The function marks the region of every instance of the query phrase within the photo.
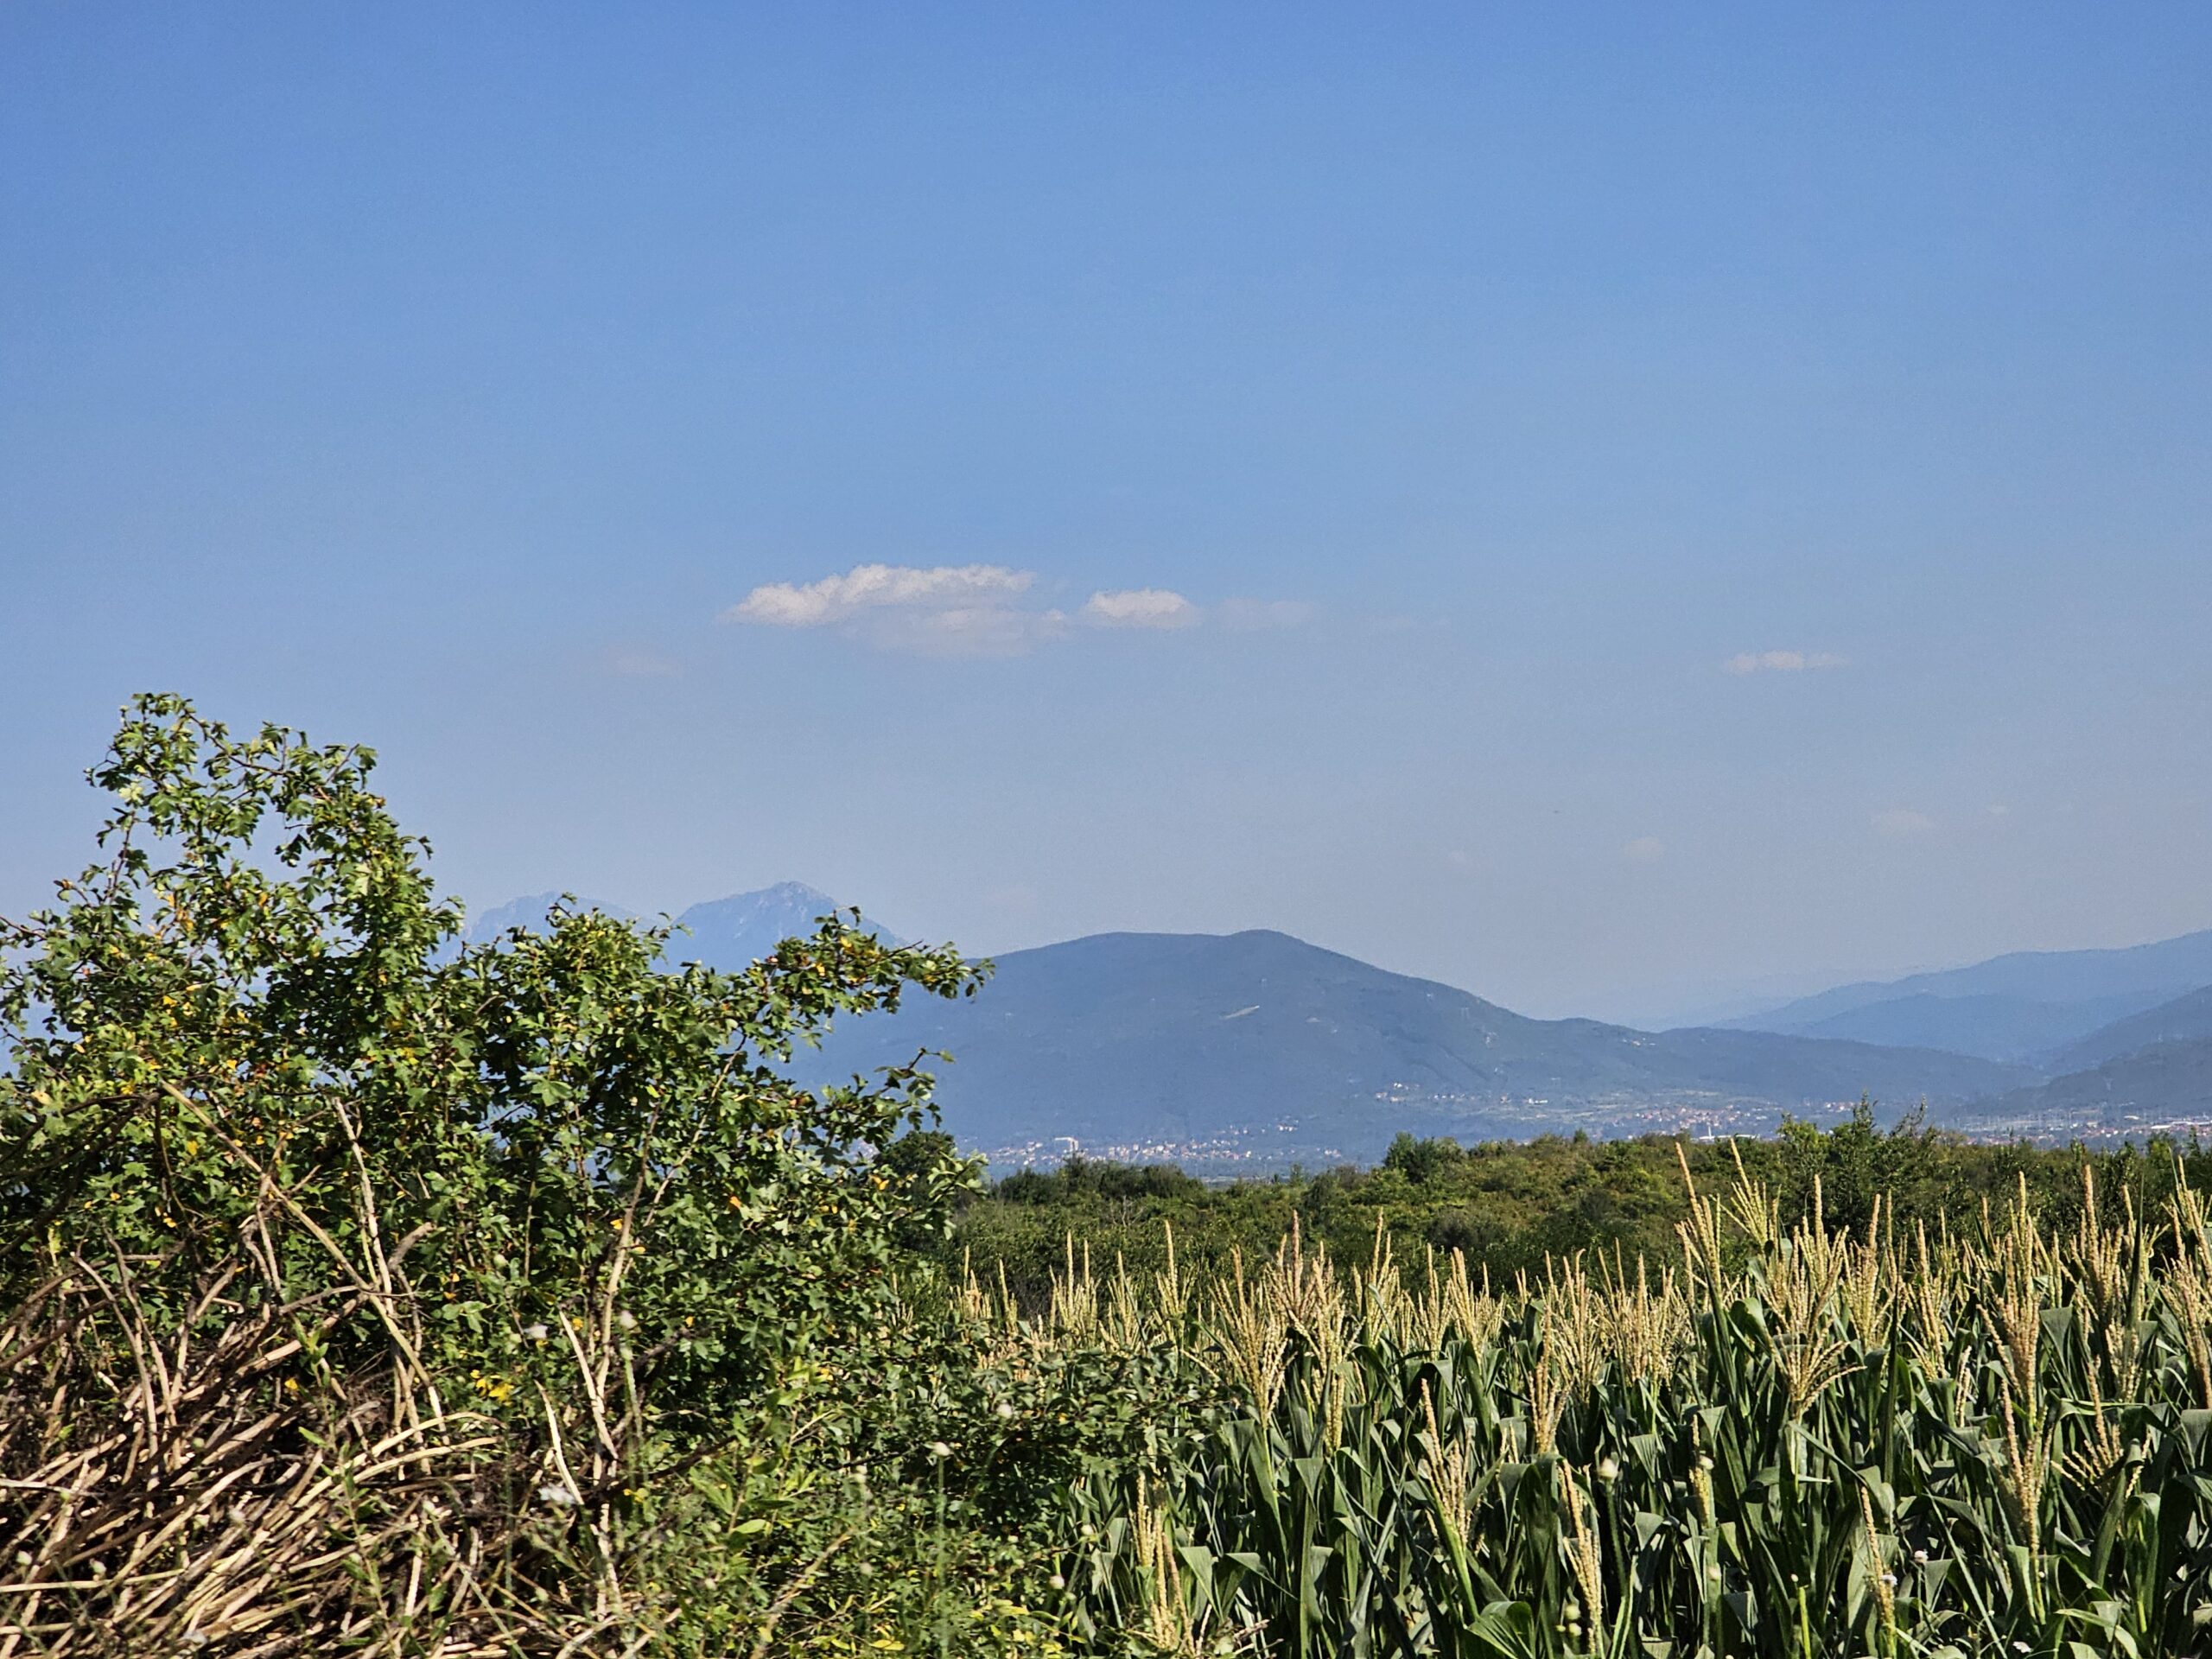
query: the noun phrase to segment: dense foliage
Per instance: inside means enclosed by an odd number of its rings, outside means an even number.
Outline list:
[[[1028,1528],[1090,1422],[1014,1441],[995,1408],[1013,1400],[1033,1420],[1082,1362],[1003,1379],[969,1363],[925,1273],[899,1279],[893,1263],[943,1232],[950,1199],[973,1175],[927,1123],[927,1080],[911,1068],[816,1092],[785,1082],[777,1066],[835,1017],[892,1007],[907,992],[967,995],[979,977],[954,951],[892,949],[835,917],[741,975],[666,967],[664,932],[575,912],[485,947],[457,945],[458,919],[369,783],[373,756],[271,728],[240,738],[170,697],[135,704],[93,780],[114,797],[101,862],[61,887],[54,907],[0,933],[0,1544],[16,1565],[0,1592],[0,1647],[48,1651],[504,1650],[717,1650],[781,1621],[785,1637],[967,1616],[1036,1552]],[[985,1465],[933,1468],[930,1446],[1000,1446]],[[991,1529],[934,1525],[988,1496]]]

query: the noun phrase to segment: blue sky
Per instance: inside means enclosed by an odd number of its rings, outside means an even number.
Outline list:
[[[901,930],[999,950],[1101,929],[1277,927],[1527,1009],[1654,1019],[1734,997],[2041,946],[2128,943],[2212,924],[2212,14],[2201,6],[944,8],[80,6],[16,3],[0,20],[0,913],[21,913],[83,858],[99,806],[79,778],[132,689],[179,689],[238,722],[273,717],[380,747],[392,798],[474,902],[563,886],[648,912],[791,877],[856,899]]]

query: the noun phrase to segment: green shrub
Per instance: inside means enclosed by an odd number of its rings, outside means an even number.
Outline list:
[[[985,1380],[950,1331],[944,1293],[924,1313],[895,1269],[943,1231],[974,1173],[930,1127],[928,1078],[910,1067],[811,1092],[777,1068],[836,1018],[895,1007],[903,994],[971,995],[981,974],[950,950],[893,949],[837,917],[740,974],[664,967],[664,932],[571,909],[490,944],[457,945],[459,918],[369,783],[374,757],[271,728],[239,738],[169,696],[137,701],[93,779],[115,798],[101,858],[41,913],[0,931],[0,1542],[18,1569],[0,1589],[0,1627],[50,1653],[378,1650],[720,1651],[704,1631],[774,1619],[785,1639],[879,1632],[914,1617],[918,1585],[935,1619],[1013,1573],[1063,1436],[999,1437],[983,1462],[931,1468],[931,1443],[982,1446]],[[993,1508],[992,1528],[936,1525],[938,1496]],[[913,1572],[922,1517],[933,1522],[936,1580]]]

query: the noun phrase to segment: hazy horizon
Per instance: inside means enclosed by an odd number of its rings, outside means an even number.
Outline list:
[[[19,4],[0,14],[0,914],[22,914],[87,861],[100,802],[80,781],[132,690],[177,690],[235,725],[276,720],[375,747],[402,818],[435,842],[439,880],[479,906],[563,887],[648,913],[790,878],[853,899],[905,933],[1001,952],[1096,931],[1276,930],[1529,1013],[1645,1023],[2019,950],[2131,944],[2212,926],[2212,12],[2027,9],[1392,13],[817,10],[785,16],[394,6],[371,13]]]

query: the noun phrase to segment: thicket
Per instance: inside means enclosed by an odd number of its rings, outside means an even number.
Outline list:
[[[369,780],[374,756],[274,728],[238,736],[172,697],[137,702],[92,779],[114,798],[99,861],[0,943],[0,1654],[851,1652],[959,1629],[959,1651],[1048,1641],[1052,1622],[1021,1602],[1056,1544],[1069,1481],[1138,1435],[1122,1357],[1066,1353],[1015,1371],[978,1364],[917,1249],[938,1241],[972,1171],[929,1126],[928,1079],[910,1067],[817,1092],[784,1081],[778,1065],[832,1019],[976,989],[977,973],[950,950],[893,950],[836,918],[741,975],[667,967],[665,931],[563,912],[545,930],[472,946]]]

